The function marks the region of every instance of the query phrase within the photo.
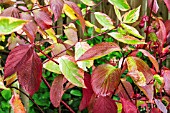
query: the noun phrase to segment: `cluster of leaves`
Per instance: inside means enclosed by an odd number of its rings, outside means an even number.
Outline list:
[[[24,93],[33,103],[37,105],[37,108],[43,112],[36,102],[32,100],[31,95],[35,99],[41,96],[36,93],[39,89],[42,82],[51,90],[45,94],[50,96],[50,101],[54,107],[59,108],[61,103],[71,112],[75,112],[61,99],[67,91],[76,87],[82,88],[82,99],[79,106],[79,110],[81,111],[87,108],[88,112],[98,113],[123,112],[127,113],[131,112],[136,113],[142,110],[149,112],[164,112],[166,113],[169,108],[170,87],[168,86],[169,80],[170,69],[162,65],[170,52],[169,49],[169,38],[170,30],[169,28],[170,20],[164,21],[160,18],[152,16],[152,12],[157,13],[158,8],[157,0],[148,0],[148,4],[151,8],[151,12],[149,16],[143,16],[139,25],[142,29],[146,23],[148,23],[145,29],[146,37],[142,36],[132,23],[139,21],[140,10],[141,6],[130,10],[130,7],[126,0],[108,0],[109,4],[113,5],[115,13],[119,21],[117,26],[107,14],[100,12],[93,12],[93,8],[105,1],[96,2],[89,0],[81,0],[81,2],[87,6],[81,10],[76,3],[71,1],[55,0],[44,0],[45,7],[43,6],[36,0],[21,2],[20,1],[14,2],[6,0],[8,1],[0,1],[4,4],[13,5],[2,10],[1,9],[0,20],[0,29],[1,41],[9,40],[7,46],[10,51],[5,63],[3,76],[0,82],[0,88],[5,91],[12,91],[10,102],[12,108],[15,113],[20,112],[25,113],[26,111],[20,99],[18,90],[23,93],[18,87],[18,83],[29,95]],[[66,38],[62,38],[56,34],[55,29],[59,27],[54,25],[62,15],[60,14],[64,14],[68,17],[73,20],[70,24],[63,25]],[[81,39],[77,34],[77,30],[75,23],[81,26],[81,30],[85,35],[86,29],[93,29],[97,35],[89,38]],[[84,18],[90,13],[94,13],[95,19],[104,27],[100,28]],[[43,75],[46,70],[52,73],[54,73],[51,86]],[[95,37],[103,38],[102,35],[106,35],[110,37],[96,44],[89,41],[95,39]],[[106,56],[111,56],[102,64],[100,63],[96,64],[97,61]],[[70,93],[76,95],[81,96],[80,90],[71,90]],[[164,1],[170,12],[170,4],[169,0],[164,0]],[[122,48],[115,42],[120,42],[124,44]],[[2,44],[0,47],[1,50],[5,49]],[[36,101],[42,104],[46,101]],[[37,37],[39,33],[40,35],[39,40]],[[41,48],[45,46],[45,50]],[[148,60],[144,60],[147,56]]]

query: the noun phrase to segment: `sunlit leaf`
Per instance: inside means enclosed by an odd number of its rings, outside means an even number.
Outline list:
[[[27,20],[17,19],[18,18],[8,17],[0,16],[0,35],[12,34],[10,33],[15,32],[21,29],[23,26],[24,25],[28,22]]]
[[[99,12],[95,12],[94,15],[95,13],[95,17],[99,23],[103,26],[108,29],[113,29],[114,28],[113,23],[110,17],[107,15],[103,13]]]
[[[102,64],[104,65],[100,65],[93,70],[92,75],[91,82],[93,90],[97,95],[103,95],[101,96],[110,95],[113,93],[114,89],[116,89],[118,86],[120,79],[121,74],[121,70],[118,68],[116,68],[109,64]]]
[[[81,69],[79,69],[75,62],[73,57],[65,55],[63,56],[58,58],[59,66],[61,71],[67,80],[73,84],[79,87],[83,87],[84,88],[86,87],[84,83],[84,71]]]
[[[122,11],[126,11],[130,9],[130,7],[127,2],[126,0],[108,0],[111,4],[115,6]]]
[[[111,42],[102,42],[102,43],[94,45],[93,47],[89,49],[81,56],[80,57],[78,60],[78,61],[83,60],[92,60],[97,59],[110,53],[114,51],[120,51],[120,47],[115,43]]]
[[[120,33],[116,32],[112,32],[107,34],[113,37],[113,38],[117,40],[126,44],[144,44],[146,43],[132,36],[131,36],[128,35],[124,36]]]
[[[144,37],[140,35],[138,31],[133,27],[125,24],[121,24],[121,25],[129,34],[133,34],[132,35],[142,39],[144,39]]]
[[[97,5],[91,0],[82,0],[80,1],[89,6],[92,6]]]
[[[158,108],[164,113],[168,113],[168,111],[166,107],[161,101],[162,100],[156,99],[155,98],[155,102]]]
[[[47,69],[48,71],[53,72],[59,74],[61,74],[61,72],[59,68],[59,65],[54,62],[50,60],[51,61],[49,61],[44,64],[43,63],[43,68]]]
[[[53,40],[54,43],[57,43],[57,38],[55,34],[55,31],[51,28],[44,31],[48,34],[48,38]]]
[[[130,12],[125,13],[124,15],[123,22],[126,23],[133,23],[137,21],[139,17],[140,11],[141,6],[139,6],[139,7],[129,11]]]
[[[122,22],[122,18],[121,14],[119,10],[115,5],[114,8],[117,18]]]
[[[72,20],[76,20],[77,18],[75,15],[75,14],[74,10],[69,6],[70,5],[64,4],[63,10],[67,16],[71,18]]]

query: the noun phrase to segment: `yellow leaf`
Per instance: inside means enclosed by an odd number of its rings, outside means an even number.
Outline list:
[[[71,18],[72,20],[76,20],[78,18],[74,15],[76,14],[72,8],[66,4],[64,4],[63,10],[67,16]]]

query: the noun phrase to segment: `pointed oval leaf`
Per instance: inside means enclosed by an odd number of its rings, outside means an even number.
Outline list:
[[[115,5],[114,7],[115,13],[118,19],[122,22],[122,18],[121,14],[119,10]]]
[[[20,10],[19,12],[18,8],[12,6],[12,7],[7,8],[3,10],[3,11],[0,15],[1,16],[9,17],[20,18],[20,14],[19,16]]]
[[[121,74],[121,70],[118,68],[116,68],[109,64],[102,64],[104,65],[100,65],[93,70],[92,75],[91,82],[93,90],[97,95],[101,95],[103,96],[108,95],[112,95],[112,94],[114,91],[118,86],[120,79]]]
[[[159,8],[157,1],[158,0],[148,0],[148,7],[151,8],[152,7],[152,3],[153,1],[153,6],[152,11],[156,14]]]
[[[116,32],[112,32],[107,34],[109,35],[115,39],[126,44],[144,44],[146,43],[134,37],[128,35],[124,36],[120,33]]]
[[[27,92],[31,95],[33,95],[37,90],[38,92],[38,90],[40,86],[42,74],[42,65],[41,60],[35,51],[33,51],[33,52],[29,59],[23,63],[18,71],[17,70],[18,80],[19,82],[26,92]]]
[[[99,44],[97,44],[95,45],[84,53],[78,60],[78,61],[83,60],[92,60],[97,59],[110,53],[114,51],[120,51],[121,50],[119,46],[115,43],[111,42],[103,42]]]
[[[24,107],[18,94],[14,94],[10,100],[10,105],[11,103],[12,108],[14,111],[14,113],[26,113],[26,111]]]
[[[127,2],[126,0],[108,0],[111,4],[115,6],[122,11],[126,11],[130,9],[130,7]]]
[[[164,70],[163,73],[164,82],[165,82],[164,88],[166,92],[166,93],[170,94],[170,84],[169,86],[170,80],[170,70]]]
[[[68,40],[72,41],[74,44],[78,42],[77,30],[74,28],[68,27],[70,28],[66,28],[64,31],[65,35],[67,36]]]
[[[132,35],[137,37],[141,39],[144,39],[144,37],[140,35],[138,31],[133,27],[125,24],[121,24],[121,25],[129,34],[133,34]]]
[[[59,74],[61,74],[61,72],[59,68],[59,65],[54,62],[50,60],[51,61],[49,61],[44,64],[43,63],[43,68],[47,69],[48,71],[53,72]]]
[[[21,66],[23,64],[31,57],[33,50],[32,46],[30,45],[20,45],[18,46],[11,51],[7,58],[4,70],[4,78],[6,78],[11,75],[15,73]]]
[[[10,33],[15,32],[21,29],[23,26],[24,25],[28,22],[27,20],[17,19],[18,18],[8,17],[0,16],[0,35],[12,34]]]
[[[155,102],[158,108],[164,113],[168,113],[168,111],[166,107],[161,101],[162,100],[156,99],[155,98]]]
[[[122,105],[124,113],[138,113],[139,112],[136,106],[130,101],[123,98],[121,98]]]
[[[62,12],[63,7],[64,5],[63,0],[50,0],[50,7],[54,14],[54,21],[57,21],[60,16]]]
[[[63,56],[58,58],[59,67],[61,71],[67,80],[73,84],[79,87],[83,87],[84,88],[86,87],[84,83],[84,73],[82,69],[78,68],[78,67],[75,62],[73,57],[66,55]]]
[[[117,113],[117,106],[115,102],[115,101],[108,97],[103,97],[101,96],[97,98],[94,104],[93,111],[93,113]]]
[[[89,6],[92,6],[97,5],[91,0],[82,0],[80,1]]]
[[[137,21],[139,17],[140,10],[141,6],[139,6],[139,7],[129,11],[130,12],[125,13],[124,15],[123,22],[126,23],[133,23]]]
[[[58,75],[54,80],[50,89],[50,100],[52,103],[54,107],[59,107],[63,93],[64,93],[63,88],[63,83],[64,77],[62,75]]]
[[[113,23],[110,17],[107,15],[103,13],[99,12],[96,12],[94,13],[95,17],[100,24],[106,28],[109,29],[109,30],[114,28]]]

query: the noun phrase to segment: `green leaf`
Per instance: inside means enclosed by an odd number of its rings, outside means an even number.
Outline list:
[[[127,2],[126,0],[108,0],[111,4],[115,6],[122,11],[126,11],[130,9],[130,7]]]
[[[63,56],[58,58],[59,66],[61,71],[67,80],[73,84],[79,87],[83,87],[84,88],[86,87],[84,83],[84,71],[77,66],[75,62],[73,57],[66,55]]]
[[[91,0],[81,0],[83,3],[89,6],[92,6],[97,5]]]
[[[103,26],[108,29],[113,29],[114,28],[113,23],[110,17],[107,15],[103,13],[99,12],[95,12],[94,15],[95,13],[95,17],[99,23]]]
[[[144,39],[144,37],[140,35],[138,31],[133,27],[125,24],[121,24],[121,25],[128,33],[133,35],[139,38]]]
[[[78,97],[82,96],[82,93],[78,90],[74,90],[74,89],[70,91],[70,95],[71,94],[75,96],[80,96]]]
[[[44,64],[43,63],[43,68],[47,69],[48,71],[53,72],[58,74],[62,74],[61,73],[59,66],[59,65],[54,62],[50,60],[51,61],[49,61]]]
[[[137,39],[138,38],[133,37],[128,35],[124,36],[120,33],[116,32],[112,32],[107,34],[109,35],[115,39],[126,44],[144,44],[146,43],[142,41]]]
[[[12,34],[10,33],[20,30],[23,26],[24,25],[29,21],[25,20],[24,20],[11,17],[6,17],[0,16],[0,35]]]
[[[3,90],[1,93],[1,94],[5,100],[9,100],[10,99],[12,95],[11,94],[11,90]]]
[[[115,5],[114,8],[117,18],[122,22],[122,18],[121,14],[119,10]]]
[[[124,15],[123,22],[126,23],[133,23],[137,21],[139,17],[139,14],[141,6],[139,6],[139,7],[129,11],[130,12],[125,13]]]

